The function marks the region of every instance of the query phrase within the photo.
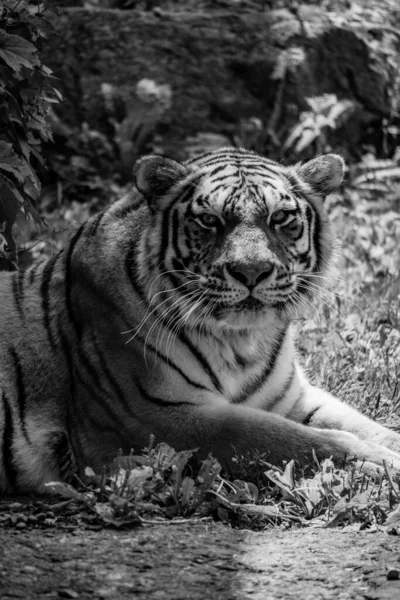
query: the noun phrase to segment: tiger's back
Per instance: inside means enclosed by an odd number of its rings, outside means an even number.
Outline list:
[[[201,446],[229,465],[234,451],[245,453],[253,449],[268,453],[272,462],[310,456],[312,448],[327,456],[361,455],[376,462],[398,455],[369,446],[354,436],[397,445],[386,431],[308,383],[296,359],[290,322],[303,305],[312,301],[314,276],[327,271],[332,250],[331,233],[323,207],[323,198],[342,181],[342,161],[332,154],[290,170],[252,153],[237,149],[223,149],[182,164],[159,157],[148,157],[139,162],[135,172],[137,188],[80,227],[64,248],[44,264],[20,273],[3,273],[0,277],[1,316],[0,320],[0,490],[41,489],[47,480],[68,479],[88,465],[97,469],[114,458],[119,448],[139,450],[147,444],[151,434],[179,449]]]

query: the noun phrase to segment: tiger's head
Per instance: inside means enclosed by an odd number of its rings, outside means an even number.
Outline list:
[[[329,264],[332,252],[331,232],[323,207],[325,197],[339,186],[343,178],[344,162],[340,156],[332,154],[322,155],[302,165],[284,167],[253,152],[235,148],[223,148],[190,160],[183,164],[158,156],[147,156],[138,161],[134,169],[135,184],[147,201],[149,216],[140,251],[142,282],[146,288],[149,301],[161,310],[171,310],[178,314],[186,326],[217,325],[233,328],[259,328],[265,326],[271,317],[290,318],[312,294]]]

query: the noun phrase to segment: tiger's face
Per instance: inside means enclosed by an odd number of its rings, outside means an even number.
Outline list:
[[[157,297],[167,305],[172,300],[188,324],[216,324],[233,328],[258,328],[266,325],[271,315],[283,318],[292,314],[311,295],[315,285],[312,278],[323,273],[331,254],[330,232],[322,207],[323,197],[341,182],[343,171],[343,161],[334,155],[318,158],[295,170],[286,168],[253,153],[237,149],[223,149],[174,167],[177,172],[175,181],[170,171],[167,178],[165,170],[161,179],[169,179],[167,188],[160,194],[160,178],[156,179],[159,187],[154,185],[154,173],[135,172],[138,186],[148,199],[152,217],[147,249],[150,280],[158,276]],[[147,190],[144,182],[151,184]]]

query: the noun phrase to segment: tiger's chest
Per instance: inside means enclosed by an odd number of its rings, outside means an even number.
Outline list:
[[[284,390],[293,379],[295,372],[295,358],[292,338],[290,332],[286,331],[274,337],[272,341],[256,334],[227,339],[212,336],[201,339],[195,338],[188,343],[177,343],[171,352],[169,365],[164,365],[159,388],[172,399],[184,398],[195,403],[221,403],[246,404],[253,407],[269,410],[279,396],[282,405]],[[280,408],[279,412],[283,412],[285,403]]]

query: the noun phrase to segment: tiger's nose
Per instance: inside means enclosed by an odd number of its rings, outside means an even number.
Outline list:
[[[268,278],[272,273],[274,269],[274,265],[270,263],[252,267],[238,264],[234,265],[228,265],[227,268],[228,273],[235,279],[243,284],[248,288],[252,288],[259,284],[262,281]]]

